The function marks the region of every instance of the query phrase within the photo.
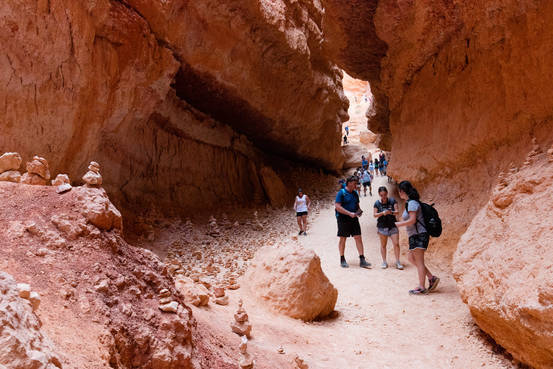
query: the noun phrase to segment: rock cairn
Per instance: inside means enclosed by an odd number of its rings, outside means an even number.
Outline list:
[[[221,233],[217,224],[216,218],[213,216],[211,216],[209,220],[209,223],[208,234],[213,237],[218,237],[222,234]]]
[[[26,164],[26,168],[27,172],[21,177],[21,182],[26,184],[35,185],[46,185],[50,179],[50,175],[49,166],[47,160],[43,158],[38,156],[34,156],[32,160]]]
[[[241,369],[252,369],[254,366],[254,362],[252,357],[247,351],[247,347],[248,339],[244,336],[241,337],[241,342],[239,348],[240,352],[240,356],[239,365]]]
[[[9,152],[3,154],[0,158],[0,181],[7,181],[17,183],[21,182],[21,175],[19,171],[18,171],[21,165],[22,159],[19,153],[13,152]]]
[[[248,315],[243,307],[243,302],[240,298],[238,305],[238,309],[234,315],[235,321],[231,323],[231,328],[233,332],[241,336],[246,336],[247,338],[251,338],[251,331],[252,327],[249,321]]]
[[[35,312],[38,308],[40,304],[41,300],[40,301],[40,296],[37,292],[33,291],[31,291],[31,288],[29,284],[23,283],[19,283],[18,285],[17,283],[17,288],[19,296],[20,297],[26,300],[30,303],[33,312]]]
[[[159,292],[159,309],[162,311],[170,313],[177,313],[179,305],[178,302],[174,301],[169,290],[165,288]]]
[[[82,178],[82,179],[85,183],[85,186],[90,187],[94,187],[99,188],[102,184],[102,177],[100,173],[100,166],[97,162],[91,161],[88,167],[88,170]]]

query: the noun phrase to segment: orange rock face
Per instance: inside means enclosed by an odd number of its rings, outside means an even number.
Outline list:
[[[324,56],[322,45],[322,7],[295,1],[242,1],[223,4],[217,1],[128,1],[124,3],[105,0],[88,3],[59,0],[26,4],[12,0],[3,3],[0,13],[7,27],[0,37],[4,53],[0,61],[0,102],[4,107],[0,150],[17,149],[26,161],[36,154],[48,159],[52,173],[67,173],[72,178],[81,178],[90,159],[101,163],[106,189],[120,205],[170,204],[174,207],[189,208],[244,200],[263,196],[258,170],[263,167],[264,153],[315,162],[330,169],[341,168],[340,123],[347,119],[347,101],[342,93],[341,71]]]
[[[546,227],[544,218],[522,209],[523,197],[497,194],[493,189],[500,173],[521,165],[534,140],[543,147],[549,146],[553,139],[551,113],[553,60],[547,56],[553,52],[553,42],[547,37],[549,24],[553,22],[553,3],[535,0],[521,3],[513,0],[432,2],[428,1],[387,0],[376,2],[352,1],[343,6],[341,1],[323,0],[328,30],[336,30],[327,41],[341,67],[355,77],[369,80],[380,112],[369,123],[369,128],[380,135],[378,142],[384,148],[390,147],[392,154],[388,173],[398,180],[410,179],[422,190],[424,200],[436,203],[444,222],[444,235],[430,247],[433,254],[449,260],[461,236],[472,222],[468,235],[460,245],[455,264],[463,294],[480,326],[523,361],[539,367],[551,367],[550,342],[545,339],[545,328],[538,328],[535,324],[548,328],[553,320],[544,299],[534,305],[537,295],[516,286],[547,285],[552,277],[537,271],[517,273],[527,262],[539,269],[546,267],[547,256],[542,258],[542,245],[552,245],[544,238],[541,245],[522,240],[522,235],[529,235],[528,230],[516,235],[523,222],[532,231]],[[535,196],[546,188],[533,183]],[[518,251],[515,240],[521,240],[527,248]],[[528,185],[521,185],[521,192],[528,191]],[[504,292],[509,295],[501,300],[499,295]],[[475,225],[478,220],[490,226]],[[362,15],[365,22],[357,20]],[[462,254],[464,246],[468,254]]]
[[[549,267],[553,256],[551,245],[552,226],[548,220],[553,203],[552,185],[553,177],[553,168],[542,155],[513,174],[502,176],[492,193],[491,199],[479,212],[460,241],[454,260],[454,270],[463,301],[467,303],[477,323],[516,358],[537,368],[550,368],[553,362],[551,329],[553,306],[553,270]]]

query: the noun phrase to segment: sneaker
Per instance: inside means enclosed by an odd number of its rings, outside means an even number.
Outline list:
[[[420,295],[427,294],[428,292],[428,290],[420,287],[415,288],[417,289],[409,290],[409,294],[414,295]]]
[[[385,269],[388,268],[388,265],[386,261],[384,261],[381,265],[381,269]]]
[[[397,269],[399,270],[403,270],[404,268],[404,266],[398,261],[397,263],[396,261],[396,265],[395,263]]]
[[[360,261],[360,267],[363,268],[369,269],[371,268],[371,264],[366,261],[365,258],[362,258]]]
[[[434,277],[430,280],[429,281],[429,285],[428,292],[430,292],[436,289],[440,280],[437,276],[432,276]]]
[[[303,231],[303,235],[306,236],[307,236],[307,235],[306,231]]]
[[[298,235],[302,235],[303,231],[300,230],[298,234]]]
[[[342,268],[349,268],[349,267],[348,263],[344,260],[342,260],[340,264]]]

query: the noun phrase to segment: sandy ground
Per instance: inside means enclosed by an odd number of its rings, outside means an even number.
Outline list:
[[[402,233],[400,238],[404,271],[393,268],[380,269],[379,239],[376,233],[376,221],[372,216],[372,207],[377,196],[361,197],[361,206],[366,211],[361,221],[366,258],[374,265],[372,271],[358,268],[358,258],[353,239],[347,241],[346,256],[350,264],[349,270],[340,268],[337,248],[336,225],[333,208],[326,205],[308,229],[308,236],[292,241],[295,229],[281,234],[282,242],[296,242],[299,247],[311,247],[320,256],[323,270],[339,292],[335,317],[319,322],[305,323],[268,312],[250,297],[246,287],[229,292],[231,304],[225,307],[210,304],[208,308],[194,308],[194,314],[202,328],[217,330],[225,346],[229,344],[238,346],[239,340],[228,328],[239,298],[243,298],[253,326],[253,338],[250,342],[250,350],[258,360],[257,368],[293,368],[292,361],[296,354],[305,360],[311,369],[320,368],[514,368],[509,359],[498,351],[473,323],[467,307],[462,303],[447,265],[441,265],[435,260],[428,260],[428,267],[442,279],[438,290],[426,296],[410,296],[407,291],[417,285],[416,269],[407,262],[406,234]],[[385,178],[377,177],[375,185],[385,185]],[[286,354],[273,356],[281,345]],[[394,261],[390,244],[388,262]],[[226,347],[222,351],[234,351]]]

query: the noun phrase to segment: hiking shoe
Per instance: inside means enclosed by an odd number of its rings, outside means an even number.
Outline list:
[[[420,295],[428,293],[428,290],[420,287],[415,288],[417,289],[409,290],[409,294],[414,295]]]
[[[303,231],[300,230],[298,234],[298,235],[302,235]]]
[[[349,268],[349,267],[348,263],[344,260],[342,260],[340,264],[342,268]]]
[[[437,276],[432,276],[434,277],[430,280],[429,281],[429,285],[428,292],[430,292],[436,289],[440,280]]]
[[[396,261],[396,265],[395,263],[397,269],[399,270],[403,270],[404,268],[404,266],[398,261],[397,263]]]
[[[381,265],[381,269],[385,269],[388,268],[388,265],[386,261],[384,261]]]
[[[303,235],[306,236],[307,236],[307,235],[306,231],[303,231]]]
[[[364,258],[360,260],[360,267],[363,268],[370,269],[372,264],[368,263]]]

